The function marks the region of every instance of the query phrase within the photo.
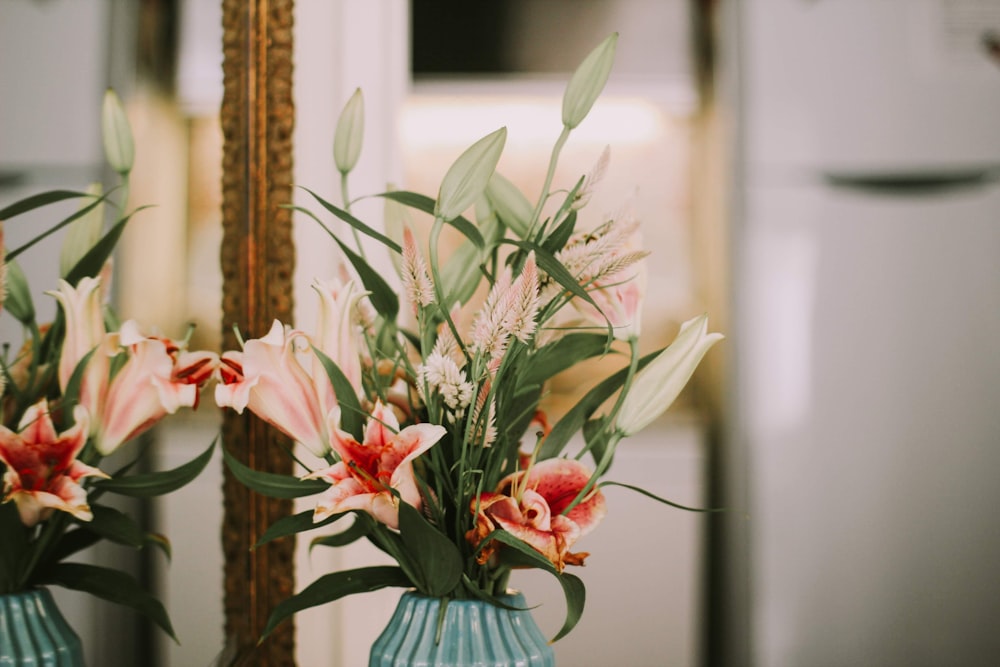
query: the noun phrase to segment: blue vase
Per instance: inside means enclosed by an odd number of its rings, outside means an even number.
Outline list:
[[[505,609],[480,600],[449,600],[442,620],[438,622],[442,599],[427,597],[414,592],[406,592],[402,597],[392,618],[371,649],[369,667],[555,667],[553,650],[527,609],[524,598],[520,593],[501,596],[503,603],[518,610]]]
[[[33,589],[23,592],[0,595],[0,667],[84,667],[84,660],[80,639],[65,620],[48,590],[44,589]]]

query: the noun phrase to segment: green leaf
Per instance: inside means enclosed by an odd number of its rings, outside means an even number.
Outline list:
[[[116,509],[107,506],[96,504],[91,504],[93,519],[89,521],[77,520],[78,525],[83,529],[97,534],[101,537],[123,545],[138,549],[144,545],[146,534],[131,517]]]
[[[346,211],[330,203],[311,190],[305,187],[299,186],[311,195],[328,211],[360,232],[384,245],[384,246],[397,253],[401,253],[402,249],[400,245],[383,234],[375,230]]]
[[[486,196],[490,204],[496,211],[501,221],[521,239],[525,239],[529,232],[529,227],[534,215],[533,206],[516,186],[498,172],[494,172],[486,189]]]
[[[563,589],[567,605],[567,612],[563,626],[551,641],[555,642],[565,636],[575,627],[582,615],[585,605],[586,593],[584,584],[578,577],[564,572],[560,573],[551,562],[539,552],[513,535],[503,530],[496,530],[483,541],[484,545],[492,538],[514,548],[515,551],[503,550],[500,556],[502,562],[516,567],[532,567],[544,570],[555,576]]]
[[[340,428],[354,437],[360,443],[363,439],[364,422],[366,414],[362,409],[356,394],[356,390],[336,363],[332,360],[320,349],[312,346],[313,351],[322,364],[331,382],[341,410],[340,419]]]
[[[33,246],[49,236],[80,218],[85,216],[98,206],[100,206],[110,193],[110,192],[81,208],[49,229],[36,236],[26,243],[13,250],[9,251],[6,255],[7,261],[10,261]]]
[[[564,247],[571,237],[574,231],[577,217],[577,212],[574,210],[569,213],[552,233],[547,236],[542,244],[543,248],[550,253],[555,254]]]
[[[54,548],[47,556],[48,563],[56,563],[65,559],[72,555],[97,543],[102,537],[98,533],[88,530],[84,527],[74,529],[64,532],[57,542]]]
[[[314,538],[311,542],[309,548],[310,552],[315,546],[336,547],[340,547],[348,545],[360,539],[369,535],[372,529],[371,522],[364,520],[360,514],[357,514],[351,526],[341,532],[324,536]]]
[[[195,479],[206,467],[212,456],[218,437],[216,437],[204,452],[191,461],[171,470],[96,481],[93,486],[104,491],[112,492],[133,497],[148,497],[164,495],[181,488]]]
[[[413,584],[400,568],[392,566],[373,566],[328,574],[321,577],[297,594],[283,601],[277,605],[269,618],[261,637],[261,642],[281,623],[299,611],[331,602],[353,594],[369,592],[388,587],[409,587]]]
[[[307,510],[294,515],[282,517],[269,526],[253,547],[255,549],[274,540],[331,524],[342,517],[344,513],[336,514],[320,522],[313,522],[314,510]]]
[[[168,561],[172,560],[172,546],[170,540],[164,534],[149,532],[145,534],[144,541],[144,546],[152,546],[157,548],[164,553]]]
[[[419,573],[420,581],[415,583],[421,592],[431,597],[442,597],[453,591],[460,581],[462,570],[462,557],[455,544],[445,535],[426,521],[419,511],[407,503],[399,501],[399,525],[403,544],[412,561]]]
[[[602,355],[609,351],[607,335],[591,333],[570,333],[541,348],[531,357],[524,374],[519,381],[527,384],[542,383],[583,360]]]
[[[20,520],[19,514],[14,503],[8,502],[0,504],[0,533],[3,537],[0,541],[0,594],[12,592],[17,588],[17,581],[20,573],[18,568],[28,548],[29,531]],[[5,467],[0,463],[0,471]]]
[[[450,254],[440,273],[442,292],[445,296],[445,303],[467,303],[475,292],[483,277],[484,265],[493,246],[499,239],[502,233],[502,227],[495,215],[489,215],[479,219],[479,224],[487,247],[481,248],[471,241],[466,241],[459,245],[457,249]]]
[[[609,486],[616,486],[628,489],[634,491],[666,505],[679,509],[692,512],[707,513],[723,512],[726,508],[696,508],[683,505],[676,503],[656,495],[640,487],[612,481],[604,481],[599,484],[600,487]]]
[[[386,198],[432,215],[434,214],[435,200],[425,195],[408,191],[387,191],[373,196]],[[471,243],[481,250],[485,247],[485,240],[478,227],[463,216],[460,215],[444,222],[452,226],[465,236]]]
[[[75,286],[85,276],[97,276],[112,253],[126,226],[135,214],[148,207],[144,206],[137,209],[112,226],[109,230],[93,248],[85,254],[71,271],[66,275],[65,280]]]
[[[6,273],[5,280],[6,295],[3,301],[3,308],[25,326],[30,326],[35,319],[36,313],[27,278],[16,261],[8,260],[3,267]]]
[[[141,587],[133,577],[122,571],[93,565],[78,563],[59,563],[49,568],[42,574],[40,583],[58,585],[71,589],[89,593],[106,600],[129,607],[144,615],[155,623],[177,642],[177,640],[168,615],[161,602]]]
[[[539,268],[559,283],[563,288],[597,308],[598,307],[591,297],[568,271],[562,263],[551,254],[536,244],[530,242],[506,239],[504,243],[516,246],[526,251],[533,251]]]
[[[624,382],[629,370],[625,368],[610,376],[590,390],[577,404],[562,417],[545,439],[538,456],[539,460],[550,458],[558,456],[573,435],[581,429],[596,409],[600,407]],[[638,361],[639,370],[649,363],[660,351],[659,350],[645,356]]]
[[[329,488],[328,484],[320,480],[303,480],[290,475],[284,475],[253,470],[236,459],[223,447],[224,461],[237,480],[249,488],[268,497],[290,499],[317,494]]]
[[[65,190],[51,190],[27,197],[12,204],[0,210],[0,221],[7,221],[19,215],[50,204],[69,199],[78,198],[89,198],[94,196],[89,193]]]
[[[59,276],[65,276],[90,248],[100,239],[104,225],[105,217],[105,208],[103,204],[91,210],[88,215],[81,218],[68,227],[61,246],[59,264]],[[101,183],[92,183],[87,191],[95,197],[100,197],[103,189]]]

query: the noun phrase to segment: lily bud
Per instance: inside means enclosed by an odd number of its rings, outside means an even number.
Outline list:
[[[35,312],[27,278],[15,260],[6,261],[4,266],[6,291],[3,303],[4,309],[20,322],[26,325],[35,320]]]
[[[573,129],[579,125],[589,112],[606,83],[613,63],[618,35],[614,32],[587,56],[571,77],[564,94],[562,109],[562,122],[567,129]]]
[[[718,333],[707,334],[707,315],[702,315],[683,323],[676,339],[641,371],[637,374],[618,415],[616,426],[620,433],[627,437],[639,432],[666,410],[675,400],[708,350],[725,336]]]
[[[461,154],[445,175],[440,186],[435,212],[435,216],[447,221],[457,218],[483,194],[499,160],[505,144],[507,129],[503,127],[478,141]]]
[[[119,97],[112,88],[105,92],[102,109],[102,128],[105,156],[112,169],[123,176],[131,171],[134,161],[134,146],[132,132]]]
[[[519,238],[523,238],[529,233],[529,225],[533,216],[533,208],[531,204],[515,185],[496,171],[488,183],[486,190],[486,196],[504,224],[513,231]]]
[[[59,269],[61,277],[65,277],[76,265],[97,243],[101,238],[104,222],[104,203],[102,202],[90,210],[87,214],[73,222],[68,228],[61,248]],[[96,198],[102,196],[102,187],[100,183],[93,183],[88,187],[87,192]],[[91,201],[85,201],[82,206],[90,205]]]
[[[338,120],[335,132],[334,143],[334,158],[337,169],[341,174],[346,174],[354,168],[359,158],[364,134],[364,104],[361,89],[357,88],[344,107]]]

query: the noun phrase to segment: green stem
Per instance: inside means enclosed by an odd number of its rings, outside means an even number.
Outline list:
[[[46,557],[57,539],[61,537],[65,529],[68,515],[60,511],[48,520],[43,528],[39,537],[31,548],[31,554],[25,566],[21,571],[17,581],[17,591],[26,589],[31,580],[35,569]]]
[[[546,176],[539,199],[533,212],[532,217],[529,223],[529,230],[526,240],[531,238],[540,219],[542,210],[548,198],[549,191],[561,151],[570,133],[570,128],[564,125],[562,131],[553,147]]]
[[[341,172],[340,177],[341,196],[344,209],[347,213],[351,213],[350,207],[351,205],[348,193],[348,174],[345,172]],[[361,240],[359,232],[355,227],[351,226],[351,230],[356,246],[361,257],[367,262],[367,258]]]

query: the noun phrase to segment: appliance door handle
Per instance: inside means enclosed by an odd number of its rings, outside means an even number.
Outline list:
[[[996,180],[1000,174],[1000,166],[981,166],[975,167],[948,169],[922,169],[903,171],[856,172],[825,170],[821,172],[822,179],[829,185],[834,187],[869,192],[875,194],[900,195],[919,195],[984,186]]]

